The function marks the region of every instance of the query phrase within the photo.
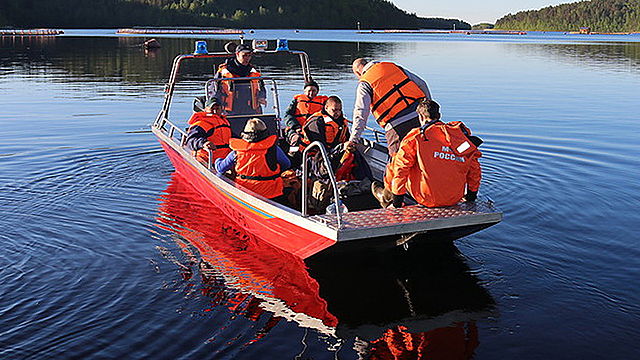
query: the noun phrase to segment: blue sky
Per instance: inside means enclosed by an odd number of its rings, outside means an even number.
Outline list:
[[[468,0],[442,0],[438,1],[430,0],[391,0],[396,6],[411,13],[415,13],[419,16],[428,17],[433,17],[456,18],[467,22],[473,25],[482,22],[487,22],[494,23],[499,18],[509,13],[515,13],[522,10],[526,10],[539,9],[547,6],[573,2],[578,0],[495,0],[488,1]]]

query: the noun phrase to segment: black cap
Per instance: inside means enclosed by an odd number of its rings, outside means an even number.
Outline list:
[[[253,50],[251,47],[251,46],[244,44],[238,44],[235,49],[235,53],[244,52],[253,52]]]
[[[305,85],[304,85],[303,89],[309,86],[312,86],[317,87],[315,88],[319,90],[319,86],[317,82],[312,79],[307,80],[309,81],[305,81]]]

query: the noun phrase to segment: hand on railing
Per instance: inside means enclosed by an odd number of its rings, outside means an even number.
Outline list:
[[[316,148],[319,150],[323,161],[328,170],[328,174],[330,182],[333,188],[333,201],[336,209],[341,209],[341,204],[335,176],[325,147],[320,141],[314,141],[305,148],[302,158],[303,171],[302,182],[302,215],[306,217],[308,214],[308,201],[309,191],[308,187],[309,179],[309,167],[308,160],[311,149]],[[342,211],[336,211],[336,217],[338,228],[342,228]]]
[[[216,146],[211,142],[210,141],[206,141],[203,145],[203,149],[209,151],[209,152],[214,151],[216,150]]]

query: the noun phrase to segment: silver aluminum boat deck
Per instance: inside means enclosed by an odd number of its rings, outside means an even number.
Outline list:
[[[341,228],[338,228],[336,214],[326,214],[310,217],[322,222],[327,226],[338,231],[338,241],[366,238],[419,233],[423,233],[435,230],[475,226],[484,227],[500,222],[502,218],[502,213],[496,210],[491,201],[478,199],[476,202],[462,203],[450,207],[430,208],[419,205],[406,206],[399,209],[376,209],[365,211],[346,212],[342,214]]]

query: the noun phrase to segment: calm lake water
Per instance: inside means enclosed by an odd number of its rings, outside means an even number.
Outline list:
[[[349,31],[256,31],[255,37],[289,37],[291,47],[309,52],[312,72],[324,93],[340,95],[350,116],[356,83],[349,66],[355,57],[396,61],[424,77],[446,120],[462,120],[485,141],[481,192],[492,197],[504,214],[503,223],[452,243],[433,242],[390,253],[344,253],[301,261],[266,245],[238,229],[174,171],[148,127],[159,111],[173,56],[192,51],[194,37],[160,37],[161,50],[146,55],[139,46],[144,37],[116,37],[113,31],[73,31],[59,38],[0,38],[0,359],[365,359],[369,358],[436,359],[631,359],[640,354],[640,244],[637,227],[640,222],[640,141],[640,36],[581,36],[556,33],[513,35],[356,34]],[[284,106],[302,84],[294,62],[284,59],[260,64],[263,72],[289,82],[279,85]],[[187,99],[172,113],[174,121],[189,116]],[[229,36],[208,39],[210,48],[220,49]],[[201,82],[193,79],[192,89],[201,89]]]

